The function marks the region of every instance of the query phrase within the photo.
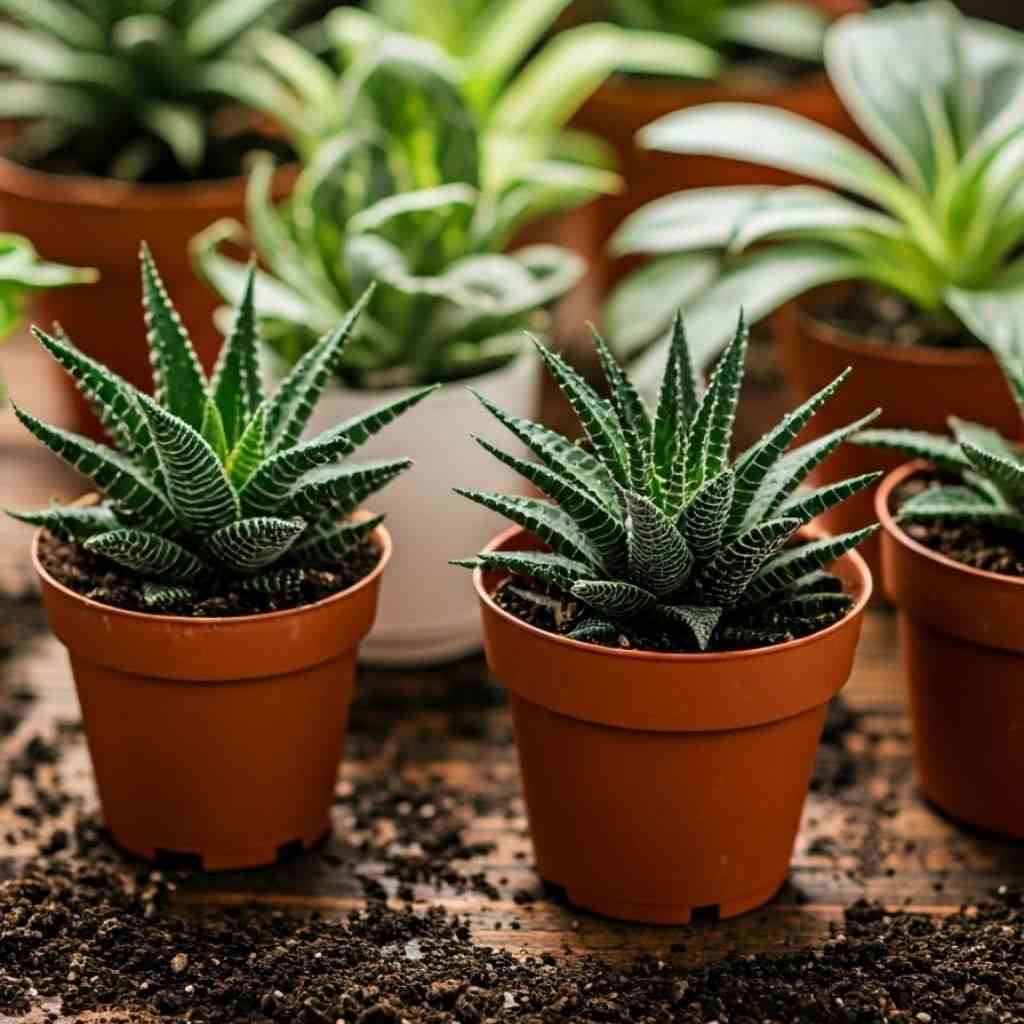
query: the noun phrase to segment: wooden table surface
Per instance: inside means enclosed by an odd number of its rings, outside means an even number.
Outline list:
[[[174,897],[183,908],[246,903],[281,909],[342,913],[363,903],[365,887],[377,879],[393,899],[398,891],[394,867],[406,855],[413,866],[424,851],[396,849],[394,820],[365,814],[369,782],[412,794],[416,814],[442,814],[464,844],[481,844],[466,861],[454,861],[455,879],[413,885],[416,900],[433,901],[465,916],[478,943],[532,953],[590,950],[617,958],[683,946],[694,963],[735,951],[776,951],[819,940],[842,921],[842,908],[860,897],[942,914],[1024,878],[1024,847],[971,834],[944,820],[925,804],[915,790],[894,615],[884,608],[869,611],[854,673],[843,696],[849,719],[822,748],[815,786],[808,798],[787,887],[768,906],[738,919],[673,928],[626,925],[576,911],[542,889],[532,862],[507,713],[479,658],[431,671],[361,672],[348,755],[341,772],[334,834],[324,849],[266,871],[188,877]],[[0,661],[0,714],[28,691],[33,697],[16,729],[0,742],[0,759],[9,760],[35,736],[60,742],[57,765],[41,769],[36,784],[45,786],[56,771],[75,806],[26,839],[16,793],[0,810],[0,857],[31,858],[49,829],[77,814],[95,812],[95,799],[85,744],[70,726],[78,711],[64,650],[43,628],[41,611],[31,609],[12,657]],[[46,454],[26,442],[9,408],[0,413],[0,506],[25,508],[77,493],[81,486]],[[14,396],[28,395],[37,414],[60,418],[60,405],[40,385],[42,366],[21,341],[0,354],[0,363]],[[0,518],[0,579],[8,591],[27,578],[28,528]],[[414,799],[425,793],[434,803]]]

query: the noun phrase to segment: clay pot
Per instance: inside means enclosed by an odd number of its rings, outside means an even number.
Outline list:
[[[381,575],[391,555],[390,535],[381,527],[374,534],[382,555],[373,572],[349,589],[314,604],[285,611],[234,618],[197,618],[151,615],[117,609],[85,598],[57,582],[40,564],[37,533],[31,551],[52,630],[68,649],[106,827],[120,846],[141,858],[185,858],[211,871],[272,864],[280,855],[309,848],[327,833],[353,689],[357,647],[374,621]]]
[[[862,142],[861,134],[840,101],[823,70],[813,70],[793,80],[736,67],[726,70],[720,79],[708,82],[639,76],[613,76],[588,99],[575,118],[575,126],[603,137],[614,148],[625,187],[621,194],[600,199],[604,239],[609,238],[626,217],[653,200],[687,188],[763,184],[792,184],[802,180],[787,172],[720,157],[673,154],[644,149],[636,143],[636,135],[644,126],[675,111],[712,102],[759,103],[799,114]],[[810,0],[833,17],[865,8],[860,0]],[[629,257],[604,270],[607,283],[612,284],[639,261]]]
[[[0,230],[17,232],[30,238],[45,258],[72,265],[98,267],[102,279],[87,289],[52,290],[37,297],[32,318],[47,330],[55,322],[61,323],[79,347],[138,387],[149,391],[152,383],[142,308],[138,252],[143,239],[149,243],[171,298],[190,333],[204,368],[212,369],[222,339],[211,318],[220,300],[192,271],[188,247],[192,236],[222,216],[244,220],[245,179],[158,185],[143,185],[93,177],[47,174],[0,157]],[[75,396],[72,429],[98,439],[105,438],[97,420],[63,372],[59,377]],[[284,168],[275,181],[275,196],[286,196],[294,179],[294,168]]]
[[[913,462],[900,467],[883,479],[876,496],[876,513],[883,526],[882,557],[885,588],[899,610],[902,656],[908,680],[917,778],[922,793],[943,811],[962,822],[1019,839],[1024,838],[1024,791],[1019,784],[1024,770],[1024,579],[972,569],[912,540],[894,520],[891,509],[892,493],[905,481],[930,467],[925,462]]]
[[[813,297],[788,305],[775,314],[772,324],[795,400],[804,401],[850,366],[853,372],[837,392],[816,415],[798,441],[809,441],[846,425],[880,407],[883,413],[870,426],[914,429],[945,434],[949,415],[988,425],[1013,438],[1021,432],[1020,416],[995,359],[984,348],[950,349],[921,346],[898,347],[863,339],[824,323],[813,314]],[[809,476],[809,482],[818,485],[877,470],[889,471],[905,460],[905,456],[845,443]],[[868,488],[841,504],[818,520],[830,534],[859,528],[874,522],[874,488]],[[880,542],[877,534],[862,545],[860,551],[877,579],[880,567]]]
[[[491,596],[502,574],[476,571],[475,581],[483,615],[488,661],[493,674],[509,689],[537,869],[545,879],[564,887],[573,904],[616,918],[665,924],[686,923],[696,908],[714,907],[723,919],[767,902],[784,882],[829,702],[847,681],[872,583],[864,562],[853,552],[834,565],[856,603],[846,618],[815,635],[773,647],[729,653],[667,654],[610,649],[571,640],[528,625],[497,606]],[[540,543],[516,527],[493,540],[490,550],[537,549]]]

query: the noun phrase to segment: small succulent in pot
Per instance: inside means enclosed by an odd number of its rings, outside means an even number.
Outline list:
[[[935,467],[935,477],[927,486],[904,498],[893,512],[896,521],[904,525],[923,524],[976,528],[991,536],[992,532],[1010,538],[1016,551],[1024,553],[1024,458],[1018,444],[1010,442],[993,429],[952,416],[949,421],[951,437],[916,430],[878,429],[861,431],[851,439],[852,443],[905,453],[908,457],[926,460]],[[1024,419],[1024,360],[1019,340],[1003,338],[998,343],[996,353],[1013,396]],[[1000,553],[991,544],[978,556],[989,560]]]
[[[147,247],[141,253],[144,302],[156,396],[144,394],[77,349],[60,328],[53,335],[34,329],[37,339],[70,376],[94,408],[116,449],[46,424],[16,405],[18,419],[48,448],[90,480],[103,499],[98,504],[10,514],[104,559],[134,586],[139,606],[157,613],[195,614],[197,602],[238,592],[248,596],[247,611],[306,603],[321,584],[316,575],[344,563],[372,532],[382,517],[349,519],[364,500],[410,467],[409,459],[350,466],[341,460],[434,389],[425,387],[303,442],[299,439],[369,297],[369,293],[299,361],[274,395],[264,395],[259,363],[252,269],[235,323],[211,379],[204,376],[184,327],[171,305]]]
[[[551,501],[463,489],[460,493],[517,523],[549,547],[550,551],[487,551],[456,564],[510,573],[497,598],[527,618],[581,641],[654,650],[699,651],[767,646],[812,633],[841,618],[851,606],[839,580],[825,569],[875,531],[875,525],[839,536],[789,542],[816,516],[873,483],[880,474],[870,473],[811,491],[797,490],[807,475],[875,414],[790,451],[790,444],[841,384],[845,373],[790,414],[738,458],[730,462],[729,451],[747,344],[747,329],[742,319],[706,390],[697,381],[681,317],[677,317],[655,412],[649,409],[600,336],[594,337],[611,398],[606,402],[556,354],[537,346],[552,376],[580,418],[587,440],[581,447],[533,423],[512,417],[482,398],[485,405],[540,461],[531,463],[480,440],[482,446],[538,487]]]
[[[294,115],[286,94],[277,81],[246,51],[246,36],[256,24],[279,24],[290,11],[278,0],[170,0],[158,3],[141,0],[96,3],[83,0],[0,0],[0,66],[10,74],[0,93],[0,117],[27,122],[14,153],[20,160],[47,168],[132,180],[177,180],[238,174],[238,166],[227,166],[211,141],[218,139],[217,121],[232,104],[267,111],[286,121]]]

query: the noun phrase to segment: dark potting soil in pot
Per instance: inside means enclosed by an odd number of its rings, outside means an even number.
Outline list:
[[[936,552],[972,568],[1013,577],[1024,577],[1024,537],[1013,531],[1003,530],[987,524],[960,523],[947,520],[932,522],[901,522],[900,527],[911,539]],[[937,477],[917,476],[907,481],[894,491],[891,503],[894,513],[909,498],[940,482],[950,483]]]
[[[814,315],[823,322],[864,341],[901,347],[923,346],[945,348],[975,348],[980,345],[959,322],[951,318],[942,318],[923,312],[903,296],[873,284],[859,283],[835,298],[821,299],[813,308]]]
[[[509,577],[500,582],[493,596],[496,604],[525,623],[558,635],[567,635],[588,617],[586,606],[570,597],[566,598],[537,583],[517,577]],[[795,632],[791,627],[773,629],[770,610],[759,620],[756,638],[761,644],[753,644],[754,631],[730,622],[727,612],[716,630],[708,651],[721,651],[745,649],[755,646],[772,646],[817,632],[842,619],[848,612],[853,603],[851,598],[846,608],[829,611],[807,620],[805,630]],[[596,644],[615,649],[651,651],[669,653],[694,653],[695,647],[681,646],[676,635],[658,628],[656,623],[645,624],[642,628],[624,624],[617,638],[606,642],[590,641]]]
[[[195,601],[186,601],[161,609],[160,614],[194,617],[233,617],[291,609],[314,603],[351,587],[373,571],[380,559],[380,550],[370,538],[351,548],[344,561],[306,570],[301,585],[295,590],[277,594],[267,594],[228,589]],[[45,532],[40,539],[39,552],[40,562],[53,578],[77,593],[103,604],[131,611],[153,613],[143,600],[142,579],[75,543],[61,540]],[[282,562],[277,568],[286,568],[288,563]]]

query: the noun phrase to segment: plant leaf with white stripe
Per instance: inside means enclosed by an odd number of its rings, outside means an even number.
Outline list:
[[[93,535],[84,541],[84,547],[90,551],[108,558],[133,571],[158,577],[171,582],[188,582],[202,579],[210,574],[210,568],[187,549],[163,536],[138,529],[126,528]]]
[[[295,558],[310,566],[341,561],[351,552],[353,548],[371,534],[384,520],[384,514],[378,514],[363,520],[338,523],[324,523],[309,527],[291,550]]]
[[[303,518],[285,519],[270,517],[253,517],[232,522],[213,533],[205,545],[219,562],[232,569],[243,572],[253,572],[265,568],[282,558],[306,529],[306,522]]]
[[[663,605],[658,605],[657,614],[662,620],[675,627],[682,626],[700,651],[706,651],[725,609],[720,606],[684,605]]]
[[[673,523],[649,500],[630,491],[624,491],[623,495],[628,514],[629,544],[629,567],[634,578],[647,590],[660,597],[673,593],[684,585],[694,564],[694,557],[685,540]]]
[[[799,520],[791,518],[780,518],[759,523],[722,549],[702,571],[694,586],[707,602],[714,605],[731,606],[743,596],[750,583],[769,557],[787,540],[800,525]]]
[[[574,583],[590,575],[590,567],[558,554],[525,551],[509,552],[481,552],[476,558],[453,560],[450,564],[471,568],[480,568],[484,570],[502,571],[515,575],[535,579],[566,591],[570,590]]]
[[[279,511],[280,515],[302,516],[310,520],[326,516],[340,520],[355,511],[364,499],[379,491],[413,464],[409,458],[329,469],[313,474],[309,480],[297,488]]]
[[[629,618],[644,613],[658,604],[656,596],[638,586],[619,580],[581,580],[573,585],[571,589],[572,595],[599,613],[614,618]]]

